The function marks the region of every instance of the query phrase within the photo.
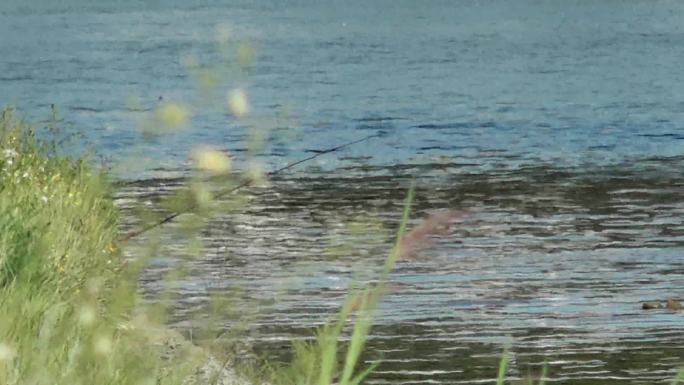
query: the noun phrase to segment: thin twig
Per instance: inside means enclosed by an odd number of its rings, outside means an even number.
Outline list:
[[[376,137],[382,136],[384,132],[380,132],[349,142],[345,143],[323,150],[315,150],[315,154],[288,164],[275,170],[270,171],[266,175],[270,177],[314,159],[320,156],[340,150]],[[188,208],[170,214],[158,221],[147,225],[140,229],[132,231],[120,238],[120,242],[126,242],[147,232],[171,221],[183,214],[191,211],[196,208],[196,204],[191,204]],[[221,191],[215,195],[215,198],[220,198],[250,185],[253,182],[250,180],[246,180],[238,185]]]

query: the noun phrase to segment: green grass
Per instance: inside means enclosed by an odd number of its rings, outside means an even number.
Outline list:
[[[675,378],[671,383],[672,385],[676,385],[684,381],[684,369],[681,369]]]
[[[47,157],[48,146],[39,142],[31,129],[14,117],[11,110],[6,110],[0,122],[0,234],[0,284],[4,288],[21,286],[30,288],[37,292],[53,293],[59,296],[68,296],[83,286],[87,278],[94,275],[105,277],[121,266],[116,244],[117,233],[116,228],[117,218],[104,176],[95,172],[87,166],[84,160],[55,156]]]
[[[161,357],[163,346],[155,338],[162,339],[154,320],[142,313],[135,315],[137,266],[125,264],[117,245],[117,213],[112,202],[109,184],[105,176],[89,167],[85,159],[58,156],[49,145],[38,140],[33,130],[17,118],[12,110],[5,110],[0,121],[0,306],[0,384],[133,384],[180,383],[192,361],[191,356],[185,357],[187,362],[170,364]]]

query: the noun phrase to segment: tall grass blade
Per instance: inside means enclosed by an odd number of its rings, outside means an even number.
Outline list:
[[[508,366],[509,360],[508,354],[509,353],[505,352],[502,357],[500,362],[497,379],[496,384],[499,385],[503,385],[505,382],[505,377]]]
[[[539,385],[545,385],[546,383],[547,378],[548,374],[548,367],[547,363],[544,363],[544,367],[543,365],[541,376],[539,381]]]
[[[349,385],[357,385],[361,383],[373,370],[379,366],[380,362],[376,362],[358,374],[350,381]]]
[[[368,304],[364,302],[368,299],[368,292],[364,292],[363,299],[362,308],[357,315],[352,334],[350,344],[348,348],[342,375],[340,382],[340,385],[347,385],[351,378],[368,335],[371,325],[374,307],[373,304]],[[362,309],[366,306],[372,307],[369,309]]]

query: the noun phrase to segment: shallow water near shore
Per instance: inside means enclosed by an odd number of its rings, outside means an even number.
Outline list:
[[[478,174],[451,170],[451,178],[410,166],[368,170],[355,169],[317,175],[285,176],[274,179],[272,188],[251,190],[252,204],[244,211],[215,219],[203,233],[207,252],[191,264],[189,276],[175,288],[179,298],[174,315],[177,327],[193,327],[187,316],[208,302],[211,295],[241,287],[257,305],[259,316],[251,324],[247,338],[257,351],[275,359],[285,359],[291,337],[312,338],[312,330],[338,309],[352,280],[372,280],[391,244],[406,189],[413,176],[420,174],[412,225],[428,212],[446,208],[465,209],[469,215],[455,223],[450,233],[434,237],[416,256],[400,261],[391,277],[391,292],[384,300],[364,359],[383,361],[369,383],[492,383],[501,354],[507,348],[513,360],[508,374],[513,378],[538,373],[546,362],[553,380],[562,383],[644,384],[670,380],[684,361],[684,313],[666,310],[642,311],[642,301],[684,297],[684,243],[682,158],[644,160],[615,168],[556,168],[543,166],[521,170],[501,170]],[[121,190],[121,198],[167,189],[182,180],[138,182]],[[166,256],[145,273],[143,286],[149,295],[159,290],[160,275],[169,268]],[[361,219],[381,225],[359,232],[344,224]],[[184,246],[182,241],[166,250],[170,257]]]

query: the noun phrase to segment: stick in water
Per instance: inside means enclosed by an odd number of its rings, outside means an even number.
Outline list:
[[[384,135],[384,132],[380,132],[349,142],[345,143],[323,150],[315,150],[313,155],[296,161],[286,165],[278,169],[270,171],[266,175],[270,177],[314,159],[325,154],[331,153],[380,136]],[[140,229],[132,231],[120,238],[120,242],[125,242],[173,220],[182,214],[187,213],[196,208],[196,204],[192,204],[187,209],[172,213],[160,220],[143,227]],[[234,187],[223,190],[216,194],[215,198],[220,198],[250,185],[253,181],[247,180]]]

